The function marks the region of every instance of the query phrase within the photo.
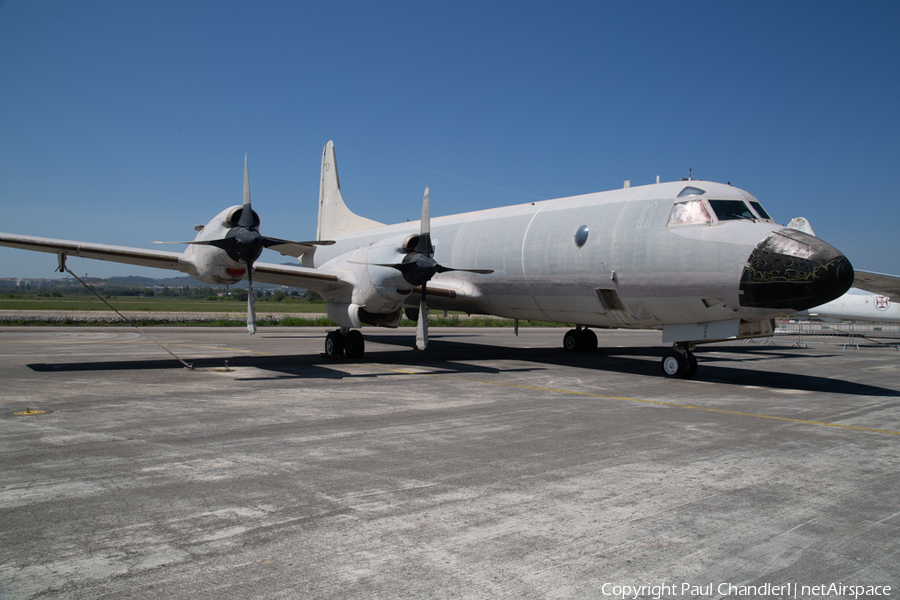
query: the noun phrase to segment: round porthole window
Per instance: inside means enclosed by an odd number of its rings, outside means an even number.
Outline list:
[[[583,225],[579,227],[575,234],[574,239],[576,246],[580,248],[585,244],[588,238],[589,233],[589,229],[587,225]]]

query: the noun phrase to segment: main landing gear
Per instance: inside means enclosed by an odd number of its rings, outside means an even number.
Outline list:
[[[661,365],[664,375],[668,378],[690,379],[695,376],[698,368],[697,359],[691,351],[695,345],[691,343],[675,343],[672,349],[664,354]]]
[[[596,335],[593,331],[576,325],[576,328],[568,331],[564,336],[563,345],[564,349],[569,352],[596,352],[598,347],[598,339]]]
[[[363,358],[365,351],[365,344],[363,334],[358,330],[351,330],[348,328],[341,328],[341,330],[335,330],[328,333],[325,342],[325,354],[331,357]]]

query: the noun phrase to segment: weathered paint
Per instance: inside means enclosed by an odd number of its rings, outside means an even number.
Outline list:
[[[457,288],[464,282],[478,291],[474,297],[462,294],[453,302],[435,299],[431,305],[511,318],[569,322],[596,327],[662,328],[667,325],[766,320],[785,311],[781,306],[741,306],[741,279],[751,255],[764,240],[783,227],[769,220],[738,220],[695,225],[667,226],[669,215],[680,194],[688,185],[704,193],[692,197],[757,201],[750,193],[728,185],[698,181],[664,183],[434,218],[431,224],[437,262],[451,267],[493,269],[492,275],[453,273],[435,276],[430,285]],[[418,221],[348,233],[337,237],[335,246],[316,249],[314,265],[330,271],[352,271],[361,283],[346,302],[359,304],[369,310],[392,310],[407,299],[396,291],[410,288],[388,268],[354,263],[391,263],[404,258],[403,241],[418,232]],[[575,240],[578,230],[586,226],[591,233],[580,248]],[[340,302],[340,292],[332,297]]]

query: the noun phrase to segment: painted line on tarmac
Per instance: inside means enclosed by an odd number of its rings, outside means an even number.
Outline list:
[[[39,344],[72,345],[158,345],[154,342],[145,341],[139,338],[133,340],[28,340],[0,341],[0,345]],[[213,346],[183,343],[165,343],[164,346],[194,348],[226,351],[267,356],[276,356],[275,354],[258,351],[219,346]]]
[[[402,374],[435,377],[489,385],[493,385],[555,393],[625,401],[656,405],[674,408],[689,409],[748,417],[783,421],[802,424],[840,428],[900,436],[900,432],[874,428],[816,421],[722,409],[668,402],[598,394],[596,393],[532,386],[500,382],[493,382],[437,373],[426,373],[409,371],[397,369],[389,369],[389,371]]]
[[[239,349],[221,346],[210,346],[190,344],[182,344],[169,344],[173,346],[206,349],[230,351],[249,354],[253,354],[265,356],[278,356],[275,354],[258,351],[242,349]]]

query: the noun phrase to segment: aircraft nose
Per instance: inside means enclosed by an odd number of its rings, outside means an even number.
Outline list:
[[[791,229],[785,228],[771,233],[752,251],[741,276],[740,288],[741,292],[740,305],[744,307],[783,309],[799,311],[826,303],[844,294],[853,284],[854,272],[849,260],[834,247],[813,236]]]

